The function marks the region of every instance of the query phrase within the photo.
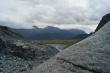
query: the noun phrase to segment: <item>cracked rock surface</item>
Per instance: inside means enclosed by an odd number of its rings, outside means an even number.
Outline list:
[[[17,33],[13,31],[11,30],[13,29],[4,26],[0,26],[0,73],[30,73],[30,71],[34,65],[35,66],[37,67],[40,64],[44,62],[51,57],[57,54],[59,51],[55,48],[51,46],[43,45],[33,45],[33,44],[28,42],[28,41],[23,40],[23,38]]]
[[[99,30],[91,36],[80,42],[74,45],[67,48],[63,51],[58,54],[53,58],[44,63],[37,67],[32,69],[31,73],[110,73],[110,22],[105,25]]]

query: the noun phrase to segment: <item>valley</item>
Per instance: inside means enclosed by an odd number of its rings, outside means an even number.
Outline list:
[[[83,39],[75,39],[71,40],[40,40],[32,41],[33,44],[43,44],[41,45],[46,44],[59,44],[66,45],[71,46],[69,45],[75,44],[82,40]]]

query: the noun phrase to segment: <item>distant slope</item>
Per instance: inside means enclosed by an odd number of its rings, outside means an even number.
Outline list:
[[[18,33],[14,30],[5,26],[0,26],[0,38],[6,39],[9,40],[14,39],[12,40],[17,39],[23,39],[23,36]]]
[[[16,29],[16,31],[22,35],[27,39],[32,40],[49,40],[49,39],[51,40],[54,39],[52,40],[57,39],[79,39],[84,38],[88,36],[88,34],[83,31],[78,29],[66,30],[61,29],[54,27],[49,26],[43,29],[43,28],[26,29]]]

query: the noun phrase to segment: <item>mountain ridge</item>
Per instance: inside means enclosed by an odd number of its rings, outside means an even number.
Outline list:
[[[88,36],[89,35],[85,32],[81,30],[77,29],[66,30],[64,29],[60,29],[56,27],[49,26],[45,28],[37,28],[39,27],[32,29],[15,29],[16,31],[22,35],[27,39],[34,40],[41,40],[56,39],[75,39],[80,38],[78,39],[83,38],[84,38]]]

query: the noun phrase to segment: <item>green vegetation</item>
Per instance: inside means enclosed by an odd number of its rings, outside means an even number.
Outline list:
[[[61,44],[68,45],[72,45],[82,40],[80,39],[77,39],[73,40],[39,40],[32,42],[35,44]]]

